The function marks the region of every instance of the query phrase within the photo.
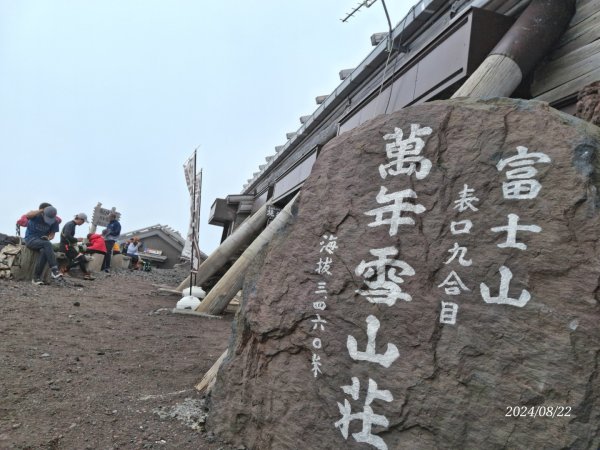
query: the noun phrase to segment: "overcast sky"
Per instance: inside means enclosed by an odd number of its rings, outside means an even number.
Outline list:
[[[340,82],[338,71],[357,66],[371,51],[370,34],[388,30],[381,0],[343,24],[340,20],[359,0],[201,0],[0,0],[0,128],[1,162],[0,233],[13,234],[17,217],[44,202],[51,202],[66,221],[80,211],[90,215],[97,202],[122,213],[123,232],[158,224],[169,225],[185,236],[188,225],[189,200],[182,165],[199,145],[198,164],[204,170],[200,238],[201,249],[209,254],[219,244],[222,228],[207,224],[210,207],[215,198],[240,193],[244,184],[278,145],[286,144],[285,133],[298,130],[300,116],[314,113],[316,96],[330,94]],[[395,26],[417,0],[386,0]],[[78,237],[88,233],[88,225],[78,227]]]

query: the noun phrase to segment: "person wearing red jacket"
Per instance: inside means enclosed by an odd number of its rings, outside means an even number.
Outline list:
[[[105,255],[106,253],[106,247],[104,238],[98,234],[93,234],[89,233],[87,237],[88,242],[86,246],[86,253],[97,253]]]

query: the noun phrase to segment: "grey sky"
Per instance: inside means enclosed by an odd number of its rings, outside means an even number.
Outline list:
[[[357,0],[265,0],[261,1],[135,0],[0,0],[0,132],[2,184],[0,232],[13,235],[15,220],[45,200],[55,206],[66,221],[79,212],[90,214],[98,201],[108,208],[115,206],[122,214],[123,232],[156,224],[168,225],[186,235],[188,223],[188,196],[181,165],[199,144],[198,163],[204,173],[200,238],[201,249],[209,254],[218,244],[222,229],[206,224],[213,199],[238,192],[276,146],[286,143],[285,134],[300,127],[298,118],[316,110],[315,96],[328,94],[339,84],[338,71],[357,66],[371,50],[370,34],[388,29],[381,1],[344,24],[339,20],[357,4]],[[387,0],[394,26],[417,0]],[[85,236],[88,226],[78,227],[78,236]]]

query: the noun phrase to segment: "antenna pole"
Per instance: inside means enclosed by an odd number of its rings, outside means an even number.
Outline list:
[[[362,7],[366,7],[368,8],[374,4],[377,0],[364,0],[360,2],[359,2],[357,6],[349,13],[348,13],[344,19],[341,19],[342,22],[346,22],[357,13],[359,12]]]

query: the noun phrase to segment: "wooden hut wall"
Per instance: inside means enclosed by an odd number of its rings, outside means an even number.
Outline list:
[[[576,4],[577,10],[568,28],[547,60],[536,70],[531,91],[535,99],[547,101],[558,106],[574,102],[579,91],[589,83],[600,80],[600,0],[578,0]]]

